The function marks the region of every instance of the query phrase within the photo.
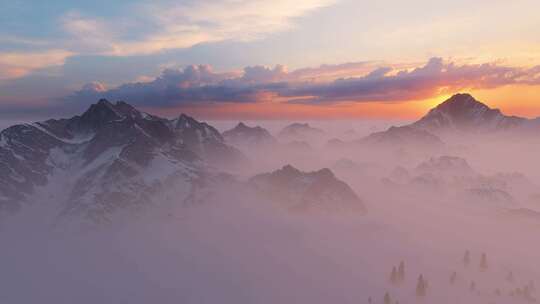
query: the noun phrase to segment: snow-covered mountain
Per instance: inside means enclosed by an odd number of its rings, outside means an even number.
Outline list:
[[[307,212],[324,212],[347,211],[366,212],[365,207],[361,200],[349,186],[344,182],[336,178],[330,169],[322,169],[318,171],[310,172],[303,172],[289,165],[280,169],[270,173],[266,173],[255,176],[249,181],[260,193],[281,204],[286,208],[292,211]]]
[[[183,114],[176,119],[169,120],[141,112],[124,102],[111,103],[106,100],[100,100],[81,115],[66,119],[53,119],[41,122],[13,126],[4,130],[0,134],[0,211],[15,211],[26,201],[56,201],[61,214],[79,214],[94,220],[105,219],[109,213],[119,208],[141,206],[152,202],[152,196],[163,195],[167,184],[174,180],[176,189],[186,187],[182,193],[188,196],[196,181],[206,177],[213,167],[217,168],[241,163],[245,158],[238,150],[227,145],[216,129]]]
[[[529,134],[537,132],[540,128],[540,118],[532,120],[520,117],[504,115],[499,109],[493,109],[478,101],[469,94],[456,94],[429,111],[426,115],[419,120],[411,124],[399,127],[391,127],[385,131],[373,133],[366,137],[357,141],[359,143],[401,145],[421,145],[425,147],[430,146],[441,146],[443,142],[441,136],[446,140],[444,135],[455,134],[480,134],[496,132],[517,132],[520,134]]]
[[[430,131],[435,133],[445,131],[476,131],[474,132],[489,131],[508,130],[517,126],[523,125],[528,119],[512,116],[506,116],[498,109],[493,109],[478,101],[469,94],[456,94],[428,112],[429,113],[411,126]]]
[[[234,145],[253,147],[257,146],[258,147],[272,145],[277,143],[277,140],[265,129],[259,126],[251,127],[248,126],[242,122],[240,122],[232,129],[226,131],[222,134],[226,141],[227,142]]]
[[[169,122],[170,127],[173,131],[181,143],[211,164],[220,167],[230,168],[243,163],[247,160],[241,152],[233,147],[227,144],[222,136],[217,129],[203,122],[199,122],[193,118],[181,113],[179,117]]]

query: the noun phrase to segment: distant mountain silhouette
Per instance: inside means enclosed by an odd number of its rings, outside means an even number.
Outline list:
[[[270,173],[266,173],[258,175],[250,179],[250,183],[263,194],[278,202],[288,209],[293,211],[308,212],[312,211],[317,212],[353,211],[365,212],[365,207],[360,199],[346,183],[336,178],[330,169],[322,169],[318,171],[310,172],[303,172],[289,165]]]
[[[227,142],[235,145],[248,146],[256,146],[258,147],[275,144],[277,141],[267,130],[259,126],[251,127],[248,126],[242,122],[240,122],[232,129],[226,131],[222,134],[226,141]]]
[[[307,140],[316,138],[324,134],[323,130],[312,127],[307,123],[294,123],[289,125],[284,128],[279,132],[278,137],[285,140],[290,141],[296,140],[299,141]]]
[[[412,146],[420,148],[440,148],[444,146],[443,141],[437,136],[427,131],[409,126],[405,126],[401,127],[390,127],[388,130],[374,133],[364,138],[355,142],[362,144],[375,145],[400,146]]]

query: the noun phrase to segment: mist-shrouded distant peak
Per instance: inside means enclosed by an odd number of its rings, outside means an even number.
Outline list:
[[[240,121],[235,127],[229,130],[225,131],[222,135],[226,141],[232,144],[243,146],[248,146],[252,147],[259,146],[266,146],[276,144],[277,140],[271,135],[269,131],[259,126],[251,127]]]
[[[292,123],[281,130],[278,135],[281,138],[288,140],[307,140],[316,138],[324,134],[323,130],[313,127],[307,123]]]
[[[250,179],[250,183],[259,191],[264,195],[279,203],[289,210],[303,212],[307,211],[312,212],[322,212],[347,211],[366,212],[365,207],[361,200],[351,188],[348,184],[338,179],[331,170],[326,168],[311,172],[304,172],[290,165],[287,165],[280,169],[269,173],[260,174]]]
[[[444,146],[444,142],[437,136],[425,130],[409,126],[396,127],[392,126],[388,130],[374,133],[364,138],[357,141],[357,143],[373,145],[378,145],[398,147],[405,147],[403,146],[422,148],[440,148]]]
[[[470,176],[476,174],[474,170],[470,166],[467,161],[467,160],[459,157],[449,156],[442,156],[438,157],[435,157],[423,162],[417,166],[416,170],[423,172],[453,172],[458,173],[461,175],[466,175]]]

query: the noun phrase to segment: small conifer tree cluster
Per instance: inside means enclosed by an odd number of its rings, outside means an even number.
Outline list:
[[[394,266],[392,268],[390,276],[390,282],[393,284],[397,284],[401,283],[405,281],[405,265],[404,261],[401,261],[398,267]]]
[[[427,282],[424,278],[422,274],[421,273],[418,279],[416,289],[416,293],[417,297],[425,297],[427,294],[428,283]]]

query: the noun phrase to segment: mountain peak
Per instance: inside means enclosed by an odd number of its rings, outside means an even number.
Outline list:
[[[116,110],[114,105],[105,99],[100,99],[96,104],[92,104],[87,111],[82,114],[81,118],[81,122],[83,125],[91,127],[93,129],[99,128],[99,127],[108,122],[116,120],[121,119],[123,115],[122,115]]]
[[[43,122],[16,125],[0,132],[0,166],[0,179],[0,219],[6,210],[16,210],[34,194],[34,190],[60,178],[69,175],[70,182],[65,184],[65,194],[58,197],[62,199],[62,214],[84,214],[85,218],[101,220],[116,209],[151,202],[153,194],[159,189],[165,190],[170,181],[183,181],[190,187],[203,178],[202,174],[213,170],[232,169],[247,161],[240,151],[226,144],[217,129],[207,124],[196,120],[184,114],[178,119],[186,122],[176,129],[173,121],[144,113],[125,102],[112,103],[103,99],[92,105],[81,115],[63,119],[51,119]]]
[[[294,174],[300,173],[300,170],[299,170],[291,165],[289,164],[288,164],[284,166],[279,170],[285,173],[289,174],[293,173]]]
[[[171,121],[172,127],[174,131],[183,134],[185,142],[190,143],[193,145],[198,145],[201,140],[208,141],[223,143],[224,140],[219,131],[207,123],[198,121],[192,117],[182,113],[179,117]]]
[[[449,114],[454,115],[458,115],[464,112],[476,110],[490,111],[494,111],[501,112],[497,109],[492,109],[483,103],[477,100],[471,95],[467,93],[459,93],[454,95],[442,103],[437,106],[434,110],[447,112]]]
[[[222,134],[226,141],[237,145],[246,146],[256,146],[260,147],[261,145],[265,146],[276,142],[275,138],[265,129],[259,126],[251,127],[240,121],[234,128],[226,131]]]
[[[111,107],[113,106],[111,102],[110,102],[106,99],[100,99],[97,103],[98,106],[107,106]]]
[[[175,127],[178,128],[184,129],[185,128],[191,128],[199,125],[200,123],[193,118],[184,113],[181,113],[178,117],[178,118],[174,120],[175,122]]]
[[[475,131],[505,129],[516,125],[524,121],[523,119],[515,117],[504,116],[499,109],[493,109],[481,102],[475,99],[472,95],[464,93],[454,95],[428,112],[429,113],[411,126],[432,131],[449,130]]]
[[[118,121],[127,118],[135,120],[150,118],[157,118],[153,116],[140,111],[128,103],[122,101],[118,101],[114,104],[106,99],[101,99],[96,103],[91,105],[86,112],[84,112],[80,118],[83,126],[88,127],[95,130],[101,127],[105,124],[112,121]]]
[[[267,132],[265,129],[259,126],[257,126],[251,127],[242,122],[239,122],[233,129],[233,130],[251,132]],[[269,136],[269,133],[268,134]]]
[[[325,132],[320,129],[315,128],[306,123],[292,123],[281,130],[278,135],[283,138],[290,140],[303,140],[307,138],[317,138]]]
[[[285,166],[273,172],[260,174],[251,178],[250,183],[263,193],[280,202],[280,206],[286,206],[289,210],[299,212],[313,211],[322,212],[340,212],[344,211],[348,212],[353,211],[366,212],[365,207],[360,199],[352,189],[344,182],[336,178],[329,168],[311,172],[304,172],[290,165]]]
[[[251,127],[242,122],[240,122],[232,129],[234,130],[244,132],[242,131],[249,132],[254,130],[258,130],[261,128],[257,126],[253,127]]]

